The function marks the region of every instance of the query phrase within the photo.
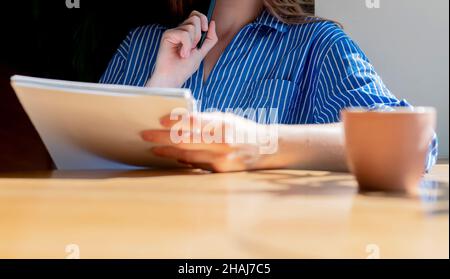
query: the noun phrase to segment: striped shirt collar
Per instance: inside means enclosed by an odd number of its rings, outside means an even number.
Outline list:
[[[261,13],[261,15],[255,20],[255,24],[256,24],[271,28],[283,33],[287,31],[288,29],[288,24],[286,24],[282,22],[275,17],[266,9]]]

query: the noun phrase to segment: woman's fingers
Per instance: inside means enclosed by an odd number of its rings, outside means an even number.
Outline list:
[[[175,147],[167,146],[162,146],[160,147],[153,147],[152,152],[157,156],[164,157],[191,164],[194,163],[204,163],[213,162],[219,160],[226,155],[222,153],[215,153],[210,151],[198,150],[188,150],[180,149]]]
[[[176,135],[177,139],[175,140],[172,138],[171,131],[161,130],[151,130],[149,131],[145,131],[141,133],[142,139],[148,142],[160,145],[174,146],[180,149],[187,150],[208,150],[216,152],[229,152],[235,149],[233,147],[223,142],[211,142],[205,143],[202,137],[189,132],[185,132],[180,136]]]
[[[177,125],[182,124],[182,128],[190,130],[191,129],[198,128],[203,129],[206,125],[211,126],[209,125],[215,124],[219,127],[224,127],[226,119],[230,120],[230,116],[228,114],[220,113],[201,113],[199,114],[193,114],[189,115],[177,114],[176,118],[171,115],[167,115],[161,118],[160,122],[163,127],[170,129]]]
[[[185,40],[181,40],[182,46],[180,49],[180,56],[184,58],[189,58],[192,50],[196,48],[201,39],[202,33],[208,31],[209,27],[208,24],[208,20],[206,16],[196,11],[191,13],[189,18],[185,21],[178,27],[176,29],[187,33],[190,39],[190,43],[186,43]],[[187,36],[184,33],[183,36]]]
[[[153,153],[157,156],[165,158],[173,159],[182,163],[188,165],[198,168],[215,172],[222,172],[239,171],[245,169],[245,164],[236,158],[233,158],[230,153],[218,153],[207,150],[185,150],[179,149],[175,147],[166,146],[164,147],[156,147],[152,149]]]
[[[207,36],[203,45],[199,51],[200,54],[202,58],[206,57],[206,56],[214,47],[217,43],[218,41],[218,37],[216,31],[216,25],[215,21],[211,21],[209,25],[209,29],[207,35]]]
[[[230,146],[234,142],[233,139],[236,135],[236,131],[232,129],[233,126],[231,122],[235,119],[231,115],[222,113],[200,113],[202,114],[182,115],[168,115],[160,119],[160,122],[163,127],[169,129],[173,132],[177,132],[181,134],[184,132],[193,135],[197,135],[196,142],[199,142],[198,138],[200,138],[200,142],[205,144],[212,143],[224,143]]]
[[[199,17],[201,21],[201,31],[206,32],[208,31],[209,25],[208,19],[206,15],[197,11],[193,11],[190,16],[190,17],[195,16]]]
[[[202,26],[201,20],[199,16],[193,15],[195,16],[192,16],[188,19],[181,25],[177,28],[183,30],[189,33],[190,36],[192,41],[192,48],[195,48],[199,41],[200,41],[202,33]]]
[[[180,29],[171,29],[173,30],[168,30],[165,34],[163,39],[171,44],[175,46],[180,46],[181,44],[180,52],[180,56],[183,58],[188,58],[190,55],[192,48],[193,44],[192,40],[191,35],[190,33],[184,30]]]

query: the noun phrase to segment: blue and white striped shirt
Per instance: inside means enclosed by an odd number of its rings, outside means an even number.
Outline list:
[[[297,25],[288,25],[276,19],[268,11],[264,11],[254,22],[245,26],[235,37],[219,59],[206,81],[203,80],[204,72],[203,62],[183,87],[191,89],[193,95],[199,102],[201,111],[212,109],[223,111],[234,108],[242,109],[253,108],[278,109],[278,122],[284,124],[321,124],[339,122],[341,109],[349,107],[364,107],[376,109],[387,109],[400,106],[411,106],[404,100],[398,100],[387,88],[368,59],[356,43],[335,24],[331,22],[320,22]],[[144,86],[154,70],[158,50],[162,35],[167,28],[159,25],[150,25],[137,28],[131,32],[120,46],[101,79],[101,83]],[[435,136],[425,165],[428,171],[435,163],[437,156],[437,141]]]

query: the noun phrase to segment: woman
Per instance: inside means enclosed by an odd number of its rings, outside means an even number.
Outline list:
[[[299,0],[218,0],[211,23],[203,14],[194,11],[178,28],[170,29],[157,25],[144,26],[133,30],[119,48],[102,78],[102,83],[155,87],[182,87],[191,89],[202,113],[192,116],[190,125],[179,126],[167,116],[160,121],[167,128],[188,130],[189,140],[175,143],[170,130],[158,131],[146,131],[141,135],[145,141],[160,144],[151,151],[161,157],[170,158],[194,167],[220,172],[280,168],[322,169],[343,171],[347,170],[343,140],[343,130],[340,122],[340,110],[347,107],[361,107],[384,109],[401,106],[409,106],[406,101],[401,101],[391,94],[359,47],[335,23],[307,16],[302,12]],[[230,127],[246,135],[256,131],[270,137],[276,132],[277,144],[273,152],[261,152],[260,142],[243,143],[226,140],[225,130]],[[248,109],[263,110],[277,109],[270,122],[264,121],[254,122],[244,118],[238,111],[248,111]],[[191,141],[195,135],[203,135],[205,129],[218,135],[223,141],[207,142],[200,136],[200,141]],[[425,166],[427,170],[436,162],[437,144],[434,139]],[[180,10],[182,5],[193,1],[181,0],[170,0],[174,10]],[[203,31],[208,33],[202,48],[196,48]],[[215,108],[222,113],[204,113]],[[219,130],[206,127],[213,122]],[[200,129],[192,129],[199,125]]]

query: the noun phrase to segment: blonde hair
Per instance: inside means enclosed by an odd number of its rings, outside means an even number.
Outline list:
[[[301,24],[320,21],[325,21],[325,19],[319,18],[311,14],[306,13],[302,7],[303,0],[263,0],[264,5],[269,12],[275,17],[282,22],[288,24]]]
[[[316,22],[327,21],[331,21],[326,19],[314,16],[314,15],[305,12],[301,5],[307,1],[303,0],[263,0],[264,5],[267,10],[275,17],[282,22],[288,24],[302,24]],[[185,13],[191,12],[186,10],[192,7],[192,5],[200,0],[169,0],[169,3],[172,10],[176,15],[181,16]],[[314,1],[309,1],[312,3]],[[339,25],[339,23],[335,23]]]

